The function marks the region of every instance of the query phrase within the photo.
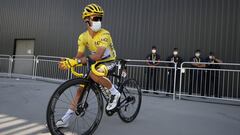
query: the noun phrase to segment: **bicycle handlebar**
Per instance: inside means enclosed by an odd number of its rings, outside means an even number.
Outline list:
[[[99,63],[108,61],[115,60],[115,58],[111,58],[113,59],[109,59],[98,61],[94,64],[92,64],[90,68],[92,72],[96,75],[101,77],[104,76],[105,76],[105,74],[101,72],[98,72],[96,69],[96,65]],[[79,67],[83,66],[83,64],[79,64],[73,67],[71,67],[71,73],[77,77],[83,77],[83,73],[78,73],[75,69],[75,67]]]
[[[78,73],[75,69],[75,67],[79,67],[84,66],[81,64],[79,64],[74,67],[71,67],[71,70],[70,70],[72,74],[76,76],[77,77],[83,77],[83,73]]]
[[[77,77],[83,77],[83,73],[78,73],[75,69],[75,67],[79,67],[84,66],[81,64],[79,64],[74,67],[71,67],[70,72],[71,70],[71,73]],[[91,64],[91,70],[95,75],[100,76],[104,76],[104,73],[100,72],[97,71],[95,67],[96,65],[97,64],[93,64],[92,66]]]

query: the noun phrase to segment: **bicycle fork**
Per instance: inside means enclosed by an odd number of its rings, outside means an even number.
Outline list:
[[[89,95],[89,91],[90,91],[89,87],[85,87],[87,88],[84,88],[79,99],[78,98],[77,106],[75,107],[77,107],[75,112],[77,116],[83,116],[85,113],[85,111],[88,107],[89,106],[87,102],[87,99]],[[84,99],[85,94],[87,94],[85,98]]]

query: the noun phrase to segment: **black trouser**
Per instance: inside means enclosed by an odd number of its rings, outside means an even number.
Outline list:
[[[167,91],[173,93],[174,87],[174,79],[175,69],[170,69],[168,72],[168,82]],[[176,84],[175,89],[177,92],[179,88],[180,74],[180,70],[177,70],[176,75]]]
[[[157,74],[157,69],[155,68],[147,68],[147,79],[146,90],[153,89],[155,92],[156,88]]]
[[[216,71],[207,71],[206,87],[206,91],[208,96],[211,96],[209,95],[214,94],[215,97],[220,97],[220,95],[218,95],[219,91],[218,93],[218,88],[219,82],[218,84],[219,73]]]
[[[190,95],[195,91],[196,93],[200,93],[202,97],[203,95],[204,97],[205,92],[204,91],[204,84],[205,80],[204,76],[205,72],[204,74],[205,71],[199,70],[191,70],[190,73],[190,82],[189,91],[189,95]]]

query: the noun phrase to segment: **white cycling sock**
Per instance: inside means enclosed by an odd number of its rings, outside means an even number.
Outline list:
[[[62,119],[64,122],[70,118],[74,112],[73,110],[69,109],[68,110],[62,118]]]
[[[113,84],[112,87],[108,90],[110,91],[112,95],[116,95],[118,93],[118,89],[117,91],[116,89]]]

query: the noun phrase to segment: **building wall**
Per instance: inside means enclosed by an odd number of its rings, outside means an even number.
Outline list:
[[[147,53],[150,53],[152,45],[156,45],[163,61],[169,55],[174,47],[178,47],[182,56],[187,60],[193,55],[194,50],[201,49],[205,57],[210,51],[214,51],[216,55],[226,62],[240,62],[240,4],[239,0],[114,0],[102,0],[97,2],[104,8],[105,14],[103,22],[103,27],[107,29],[111,32],[115,47],[120,58],[144,59]],[[84,0],[0,0],[0,54],[14,54],[14,39],[35,39],[35,55],[73,56],[75,55],[77,48],[77,40],[80,33],[86,30],[85,26],[81,19],[81,12],[85,5],[96,1]]]

